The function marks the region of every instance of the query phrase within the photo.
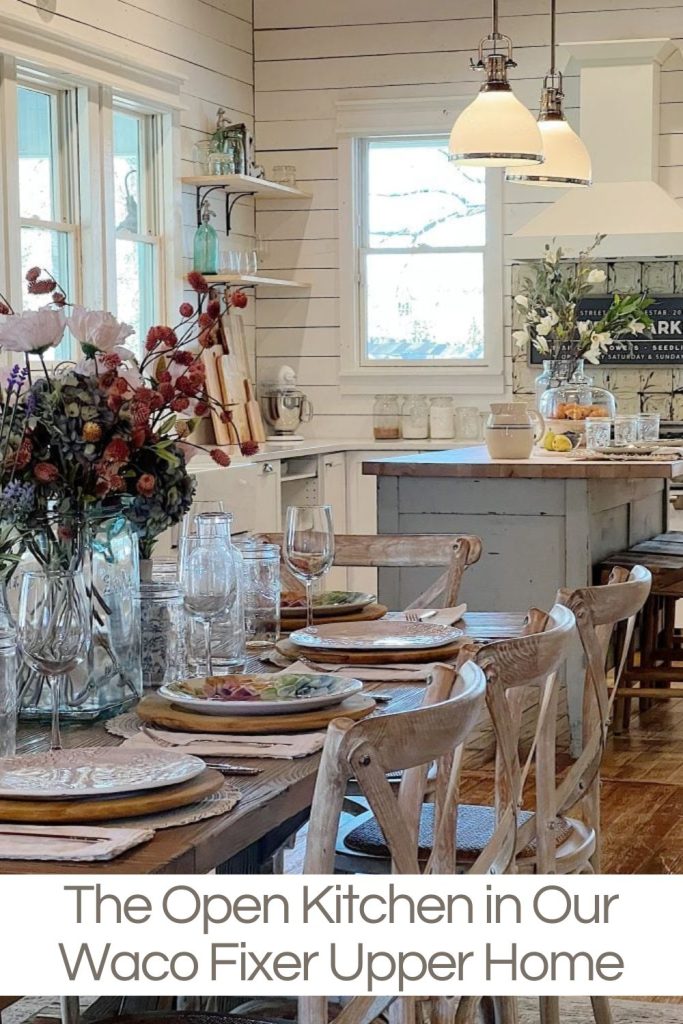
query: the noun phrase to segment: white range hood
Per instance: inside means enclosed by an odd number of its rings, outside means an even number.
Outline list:
[[[566,58],[566,74],[580,74],[580,132],[592,158],[593,186],[566,191],[555,203],[549,205],[513,235],[509,246],[512,258],[538,258],[544,243],[553,239],[574,253],[592,242],[597,232],[607,234],[598,251],[599,256],[642,258],[683,256],[683,206],[658,184],[659,154],[660,65],[677,49],[669,39],[647,39],[565,44],[560,47]]]

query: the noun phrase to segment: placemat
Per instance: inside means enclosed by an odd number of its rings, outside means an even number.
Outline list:
[[[358,612],[346,613],[331,613],[323,615],[314,615],[314,623],[319,625],[340,622],[373,621],[386,617],[388,610],[387,606],[375,602]],[[307,624],[305,610],[303,610],[303,614],[299,616],[281,616],[281,634],[289,633],[297,629],[304,628]]]

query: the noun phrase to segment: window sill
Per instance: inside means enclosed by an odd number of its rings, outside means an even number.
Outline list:
[[[505,389],[504,371],[496,372],[490,367],[473,368],[449,367],[432,368],[423,366],[404,367],[359,368],[352,370],[342,370],[339,375],[339,383],[342,394],[370,395],[390,393],[413,394],[503,395]]]

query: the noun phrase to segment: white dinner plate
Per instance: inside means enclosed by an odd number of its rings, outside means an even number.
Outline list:
[[[463,635],[463,631],[455,627],[420,622],[416,623],[391,620],[378,620],[373,622],[332,623],[308,627],[293,632],[290,636],[290,641],[300,647],[322,650],[358,651],[435,649],[450,644]]]
[[[271,715],[297,713],[335,705],[363,688],[363,681],[334,674],[282,673],[283,674],[239,675],[182,681],[167,684],[158,689],[158,695],[173,704],[196,713],[215,716]]]
[[[79,748],[16,756],[0,759],[0,798],[48,800],[52,799],[106,797],[113,795],[165,787],[189,781],[205,771],[205,763],[196,757],[171,751],[132,751],[115,748]]]

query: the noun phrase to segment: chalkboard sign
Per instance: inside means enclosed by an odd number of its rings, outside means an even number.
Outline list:
[[[601,357],[600,365],[610,366],[683,364],[683,300],[683,296],[656,297],[647,311],[653,322],[651,336],[645,338],[641,336],[624,337],[613,343]],[[586,297],[579,304],[577,320],[599,321],[612,304],[612,296]],[[541,364],[544,357],[532,347],[531,352],[531,364]]]

